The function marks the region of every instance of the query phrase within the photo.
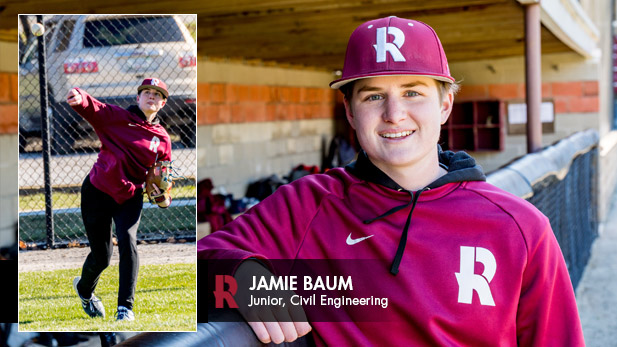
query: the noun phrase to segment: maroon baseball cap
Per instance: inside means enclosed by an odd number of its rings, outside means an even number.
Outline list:
[[[423,22],[391,16],[366,22],[355,29],[350,38],[348,44],[341,78],[330,83],[331,88],[336,89],[354,80],[371,77],[399,75],[413,75],[424,76],[450,83],[456,82],[450,74],[446,56],[438,36],[432,28]]]
[[[166,84],[161,80],[157,78],[146,78],[138,88],[138,95],[143,89],[150,88],[154,89],[162,93],[167,99],[169,95]]]

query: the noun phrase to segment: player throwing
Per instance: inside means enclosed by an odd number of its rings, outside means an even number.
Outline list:
[[[171,140],[165,128],[159,124],[157,114],[165,105],[169,95],[166,84],[158,78],[146,78],[137,89],[137,104],[124,109],[118,106],[100,102],[81,89],[75,87],[68,92],[67,101],[71,107],[92,125],[101,142],[101,148],[96,162],[83,183],[81,190],[81,212],[90,247],[90,251],[83,265],[81,276],[74,279],[73,286],[81,300],[84,311],[91,317],[105,317],[105,310],[103,304],[94,294],[100,275],[110,262],[113,250],[112,237],[112,220],[115,225],[119,252],[119,284],[116,321],[131,321],[135,319],[133,308],[139,265],[136,237],[142,211],[143,197],[143,187],[148,170],[159,161],[171,161]]]

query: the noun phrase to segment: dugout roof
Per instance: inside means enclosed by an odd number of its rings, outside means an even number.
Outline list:
[[[431,25],[439,35],[450,62],[454,62],[524,55],[524,4],[534,0],[434,0],[430,1],[400,0],[265,0],[152,1],[96,0],[81,3],[68,0],[9,0],[0,5],[0,41],[13,41],[17,36],[17,14],[80,13],[197,13],[198,56],[210,59],[238,60],[306,67],[332,71],[342,67],[347,40],[355,27],[367,20],[392,15],[424,21]],[[542,1],[541,45],[543,54],[573,51],[590,58],[597,45],[599,33],[575,0]]]

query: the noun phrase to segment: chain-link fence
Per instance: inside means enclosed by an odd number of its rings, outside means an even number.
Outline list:
[[[195,139],[196,127],[196,15],[150,15],[138,16],[116,15],[63,15],[43,16],[45,55],[39,55],[38,37],[32,34],[31,26],[37,21],[37,16],[20,16],[19,83],[19,239],[29,246],[67,245],[87,242],[80,212],[80,186],[96,160],[101,143],[92,127],[67,104],[66,97],[71,88],[79,87],[100,101],[125,108],[136,103],[137,88],[145,78],[154,77],[161,79],[167,84],[170,95],[158,116],[171,137],[174,166],[182,178],[174,182],[172,206],[163,211],[145,201],[138,237],[142,240],[195,237],[195,189],[196,167]],[[47,116],[49,127],[49,151],[44,151],[45,128],[42,116]],[[50,215],[45,210],[50,207],[53,214],[53,238],[48,240]],[[47,115],[42,112],[41,100],[44,95],[48,98]],[[45,65],[46,75],[40,70]],[[46,178],[50,184],[45,186]]]
[[[596,181],[598,149],[594,147],[593,149],[574,158],[568,172],[562,180],[556,176],[549,176],[533,185],[534,195],[528,200],[549,218],[553,230],[559,243],[566,262],[572,283],[575,288],[580,280],[591,253],[591,248],[593,241],[597,236],[598,227]]]
[[[577,133],[540,152],[527,155],[488,176],[488,181],[529,201],[548,217],[552,228],[564,256],[574,289],[580,280],[590,256],[593,241],[598,235],[597,175],[598,163],[598,134],[593,129],[583,132]]]

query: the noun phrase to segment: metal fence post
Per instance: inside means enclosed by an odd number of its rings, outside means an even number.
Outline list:
[[[45,207],[47,238],[47,247],[53,248],[54,244],[54,232],[52,206],[52,191],[50,169],[51,156],[50,149],[50,124],[49,120],[50,116],[49,111],[47,87],[46,64],[45,34],[37,37],[38,52],[40,99],[41,119],[42,141],[43,151],[42,151],[44,171]],[[43,24],[43,15],[36,15],[37,22]]]

